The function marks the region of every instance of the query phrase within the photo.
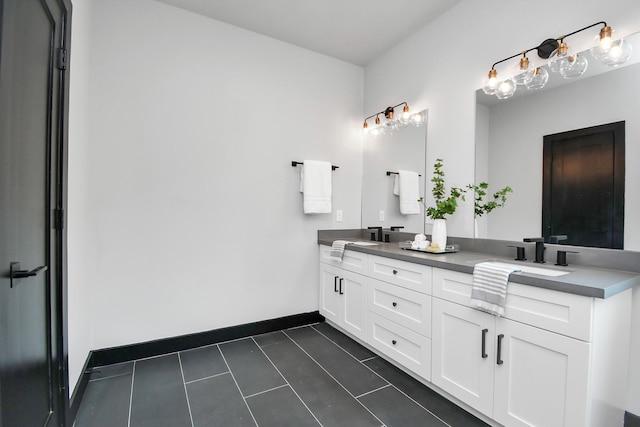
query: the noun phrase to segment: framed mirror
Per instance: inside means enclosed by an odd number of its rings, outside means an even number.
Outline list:
[[[529,91],[519,86],[514,97],[502,101],[479,90],[476,94],[476,182],[489,182],[489,190],[510,186],[513,190],[504,207],[476,220],[476,237],[517,241],[527,237],[543,236],[543,141],[545,136],[624,121],[626,136],[624,211],[624,249],[640,250],[640,224],[633,220],[640,206],[640,116],[640,33],[625,38],[632,43],[634,51],[629,61],[617,68],[609,68],[599,63],[587,52],[582,53],[590,60],[586,73],[577,79],[564,79],[558,74],[552,72],[546,88],[536,91]]]
[[[402,231],[413,233],[423,233],[425,228],[425,213],[422,207],[419,214],[405,215],[400,213],[399,196],[394,194],[394,185],[398,170],[416,171],[419,175],[419,196],[424,198],[425,182],[427,109],[420,112],[426,119],[420,126],[410,125],[396,129],[391,133],[374,136],[369,133],[364,136],[363,157],[362,211],[361,218],[363,228],[375,226],[381,226],[386,229],[392,226],[403,226]]]

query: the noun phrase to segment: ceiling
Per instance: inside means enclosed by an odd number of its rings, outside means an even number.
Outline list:
[[[251,31],[361,66],[365,65],[461,1],[456,0],[241,0],[157,0],[163,3],[218,20]]]

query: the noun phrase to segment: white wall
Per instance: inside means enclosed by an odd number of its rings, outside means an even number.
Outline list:
[[[317,229],[359,228],[362,164],[361,137],[363,69],[346,63],[150,0],[95,0],[90,9],[90,27],[74,33],[72,85],[77,85],[71,119],[69,213],[70,365],[72,387],[78,377],[88,350],[140,342],[317,310]],[[323,159],[341,167],[333,173],[333,208],[344,211],[344,221],[336,224],[333,215],[303,215],[298,168],[291,167],[291,160]],[[90,36],[91,50],[82,48],[85,35]],[[73,24],[83,26],[84,13]]]
[[[444,157],[447,184],[458,187],[474,181],[475,93],[494,62],[540,43],[546,38],[555,37],[604,19],[624,36],[640,30],[640,3],[626,0],[614,0],[599,2],[541,0],[534,5],[523,0],[491,0],[485,1],[465,0],[365,67],[365,114],[370,114],[397,100],[407,101],[412,107],[429,108],[429,122],[427,132],[427,166],[432,165],[437,157]],[[630,357],[632,362],[631,385],[628,400],[628,410],[640,415],[640,298],[636,295],[634,299],[634,330]],[[451,235],[469,237],[473,235],[473,206],[468,202],[449,219],[448,230]],[[579,37],[572,44],[579,50],[586,48],[585,41]],[[399,71],[403,73],[403,79],[390,78]],[[598,33],[589,34],[589,40]]]
[[[92,285],[92,271],[97,261],[82,255],[89,252],[92,246],[88,233],[91,228],[91,215],[90,208],[86,202],[91,194],[91,186],[87,179],[91,166],[88,161],[91,117],[89,108],[91,99],[90,66],[92,7],[91,0],[74,0],[72,14],[72,37],[70,61],[70,77],[69,112],[70,120],[69,127],[68,210],[68,253],[69,257],[68,274],[68,329],[70,394],[80,373],[89,352],[92,348]]]

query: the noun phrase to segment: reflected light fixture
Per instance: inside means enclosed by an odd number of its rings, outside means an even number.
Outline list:
[[[632,49],[630,44],[622,38],[618,37],[614,30],[603,21],[601,21],[556,38],[547,39],[538,45],[514,55],[508,57],[494,63],[483,83],[482,89],[486,94],[495,95],[500,99],[506,99],[514,95],[518,85],[523,85],[529,90],[543,89],[550,77],[546,67],[533,65],[526,54],[536,49],[539,57],[547,61],[549,71],[560,74],[563,78],[568,79],[579,77],[585,72],[588,66],[588,62],[585,56],[572,51],[564,40],[568,37],[596,26],[603,25],[598,35],[594,40],[594,45],[590,50],[592,56],[607,66],[615,67],[625,62],[630,57]],[[498,79],[497,65],[520,56],[523,56],[514,68],[512,74],[503,80]]]
[[[406,102],[402,102],[394,106],[389,106],[384,110],[366,117],[363,124],[363,133],[375,136],[383,134],[392,134],[394,130],[412,124],[419,127],[424,121],[423,115],[419,113],[410,114],[408,105]],[[404,105],[402,113],[399,118],[395,118],[395,108],[401,106]],[[367,121],[375,116],[375,126],[370,128]],[[386,120],[383,123],[379,115],[383,115]]]

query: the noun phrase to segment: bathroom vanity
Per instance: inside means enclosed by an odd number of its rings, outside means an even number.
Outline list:
[[[560,267],[546,266],[535,273],[513,273],[510,278],[504,317],[496,317],[471,307],[470,302],[473,266],[478,262],[503,259],[496,255],[462,251],[452,254],[429,254],[402,250],[397,243],[379,243],[369,246],[348,245],[342,262],[331,261],[328,256],[333,237],[324,235],[319,234],[320,252],[320,312],[330,322],[423,382],[453,400],[482,414],[503,426],[567,426],[622,426],[627,389],[632,288],[640,283],[640,273],[589,268],[580,266]]]

